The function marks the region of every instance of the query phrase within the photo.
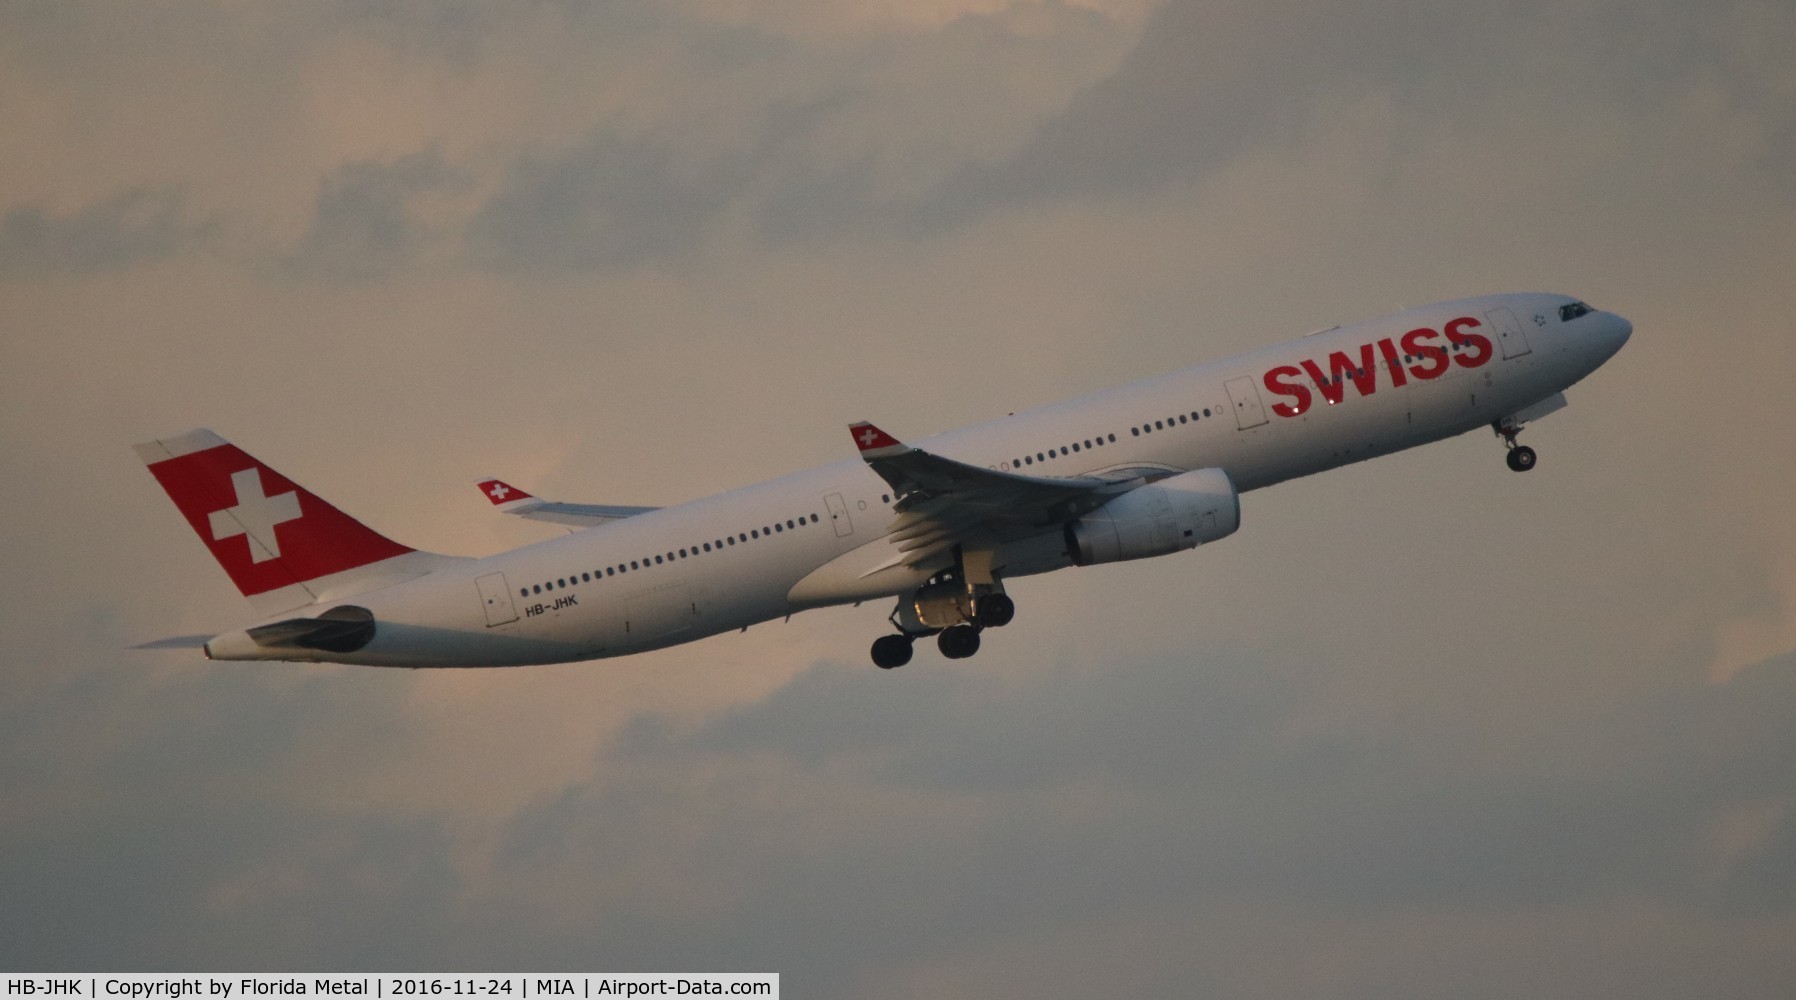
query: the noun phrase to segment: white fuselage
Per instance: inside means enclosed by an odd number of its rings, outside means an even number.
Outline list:
[[[1220,468],[1241,493],[1488,426],[1561,392],[1617,352],[1631,330],[1625,319],[1602,311],[1561,321],[1567,296],[1519,293],[1444,303],[1313,335],[1238,357],[1185,369],[913,442],[915,448],[965,463],[1046,478],[1131,471],[1150,479],[1195,469]],[[380,623],[374,639],[356,653],[318,658],[396,667],[518,665],[616,656],[681,643],[808,609],[909,593],[944,566],[895,564],[886,532],[894,517],[892,489],[860,459],[848,459],[480,559],[447,559],[429,574],[352,597]],[[1059,528],[999,548],[992,569],[1010,579],[1072,565]],[[267,654],[223,635],[207,651],[222,659]],[[1450,343],[1443,329],[1468,316],[1484,346]],[[1407,333],[1427,330],[1436,336],[1403,340]]]

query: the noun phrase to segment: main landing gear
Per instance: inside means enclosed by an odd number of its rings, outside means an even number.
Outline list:
[[[911,660],[913,653],[913,636],[901,633],[881,637],[873,642],[871,653],[874,664],[882,669],[890,669],[905,665]]]
[[[871,657],[875,665],[883,669],[892,669],[907,664],[912,659],[915,640],[932,634],[936,636],[938,649],[946,659],[966,659],[979,651],[983,629],[1005,626],[1014,619],[1015,604],[1004,592],[985,593],[972,602],[973,613],[969,616],[961,615],[962,621],[943,627],[932,628],[918,615],[904,615],[906,600],[901,599],[899,607],[893,614],[893,622],[901,630],[896,634],[882,636],[871,645]],[[926,626],[915,631],[905,628],[913,619],[917,619],[914,624]],[[917,605],[912,597],[912,609]]]
[[[1517,472],[1527,472],[1535,466],[1537,459],[1536,451],[1529,446],[1517,444],[1516,437],[1523,428],[1510,417],[1492,422],[1493,431],[1504,439],[1507,451],[1506,462],[1510,469]]]

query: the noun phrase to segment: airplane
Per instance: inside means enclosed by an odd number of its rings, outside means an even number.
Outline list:
[[[1630,321],[1565,295],[1529,293],[1461,299],[1323,331],[1231,359],[1191,367],[905,444],[868,421],[850,425],[858,456],[667,508],[548,502],[495,477],[478,484],[495,510],[577,530],[482,559],[416,551],[367,527],[207,429],[136,445],[141,459],[260,617],[256,624],[224,634],[163,640],[145,646],[198,645],[213,660],[285,660],[404,667],[488,667],[592,660],[669,647],[812,609],[893,598],[892,631],[872,642],[871,660],[887,670],[910,662],[916,641],[931,636],[949,660],[975,655],[985,630],[1004,627],[1016,614],[1009,581],[1058,569],[1168,555],[1217,541],[1238,530],[1242,493],[1487,427],[1504,443],[1509,469],[1528,471],[1538,456],[1516,438],[1525,426],[1565,406],[1564,391],[1617,353],[1633,333]]]

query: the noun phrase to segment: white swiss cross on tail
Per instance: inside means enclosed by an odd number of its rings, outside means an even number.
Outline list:
[[[339,591],[352,586],[357,575],[371,579],[399,570],[375,567],[414,553],[411,549],[385,538],[212,432],[200,429],[138,445],[136,449],[151,473],[241,592],[266,614],[310,604],[315,598],[304,584],[328,576]]]
[[[280,557],[281,551],[274,527],[301,518],[302,514],[297,492],[291,491],[271,496],[265,496],[259,470],[252,467],[231,474],[231,481],[237,502],[235,506],[211,512],[208,518],[214,541],[246,534],[250,542],[252,562],[259,563]]]

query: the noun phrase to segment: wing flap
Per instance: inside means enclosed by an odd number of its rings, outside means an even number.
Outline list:
[[[1030,476],[972,465],[910,447],[868,422],[859,422],[849,428],[863,459],[896,493],[898,514],[887,534],[905,565],[917,566],[958,545],[986,545],[1041,532],[1076,518],[1145,482],[1140,478],[1109,479],[1089,476],[1065,477]]]

